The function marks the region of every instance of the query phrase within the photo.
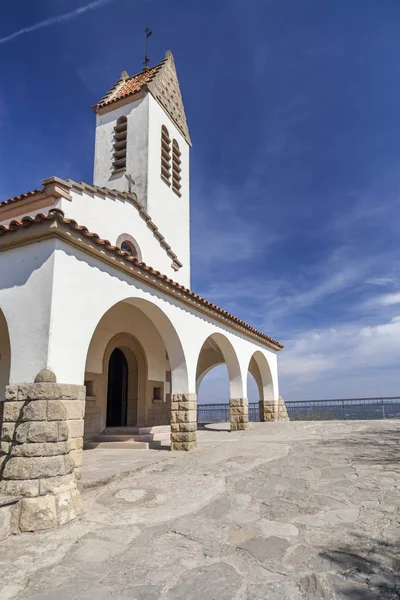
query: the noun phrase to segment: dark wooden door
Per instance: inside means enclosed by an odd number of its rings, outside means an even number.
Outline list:
[[[108,380],[107,409],[107,427],[125,426],[127,422],[127,393],[128,371],[127,361],[123,352],[117,347],[112,353],[109,361]]]

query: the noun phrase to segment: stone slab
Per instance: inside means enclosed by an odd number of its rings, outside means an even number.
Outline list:
[[[80,518],[54,531],[44,531],[38,535],[11,536],[2,542],[2,573],[1,600],[36,598],[167,600],[241,599],[256,600],[328,600],[335,598],[398,598],[398,527],[400,474],[398,469],[400,422],[347,422],[282,422],[251,424],[247,432],[228,432],[229,424],[216,424],[197,432],[198,451],[189,453],[147,451],[142,453],[119,450],[90,450],[83,452],[84,508]]]

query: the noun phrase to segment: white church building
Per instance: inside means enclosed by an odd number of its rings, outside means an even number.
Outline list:
[[[0,471],[0,504],[9,507],[11,532],[32,531],[55,527],[73,519],[80,509],[79,481],[84,447],[93,448],[101,444],[142,448],[170,436],[171,450],[195,450],[197,425],[197,392],[203,377],[216,365],[226,363],[230,384],[231,430],[246,429],[248,424],[247,373],[253,374],[259,391],[261,420],[288,419],[283,400],[279,397],[277,359],[282,344],[191,291],[189,158],[192,145],[172,54],[168,51],[161,63],[132,77],[125,73],[93,109],[96,115],[96,127],[93,183],[88,184],[52,177],[41,182],[43,187],[0,202],[0,414],[1,436]]]

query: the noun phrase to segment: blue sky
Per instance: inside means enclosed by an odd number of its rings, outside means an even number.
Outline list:
[[[87,2],[79,0],[3,0],[0,27],[0,199],[37,187],[42,179],[53,175],[91,182],[95,117],[90,108],[126,69],[130,74],[140,70],[143,57],[143,29],[153,29],[149,52],[152,64],[160,60],[168,48],[174,52],[193,143],[191,172],[192,192],[193,289],[285,343],[280,359],[281,394],[289,399],[400,394],[400,226],[400,3],[396,0],[249,0],[210,0],[188,2],[184,0],[118,0]],[[201,388],[202,400],[226,399],[228,393],[225,372],[220,368],[210,373]]]

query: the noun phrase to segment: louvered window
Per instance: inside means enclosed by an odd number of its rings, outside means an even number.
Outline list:
[[[124,115],[118,119],[115,127],[114,128],[113,160],[113,170],[117,171],[126,169],[127,136],[127,119]]]
[[[181,196],[181,153],[179,147],[178,142],[174,139],[172,143],[172,188],[175,193],[179,196]]]
[[[163,125],[161,129],[161,177],[167,185],[171,186],[171,142],[167,128]]]

